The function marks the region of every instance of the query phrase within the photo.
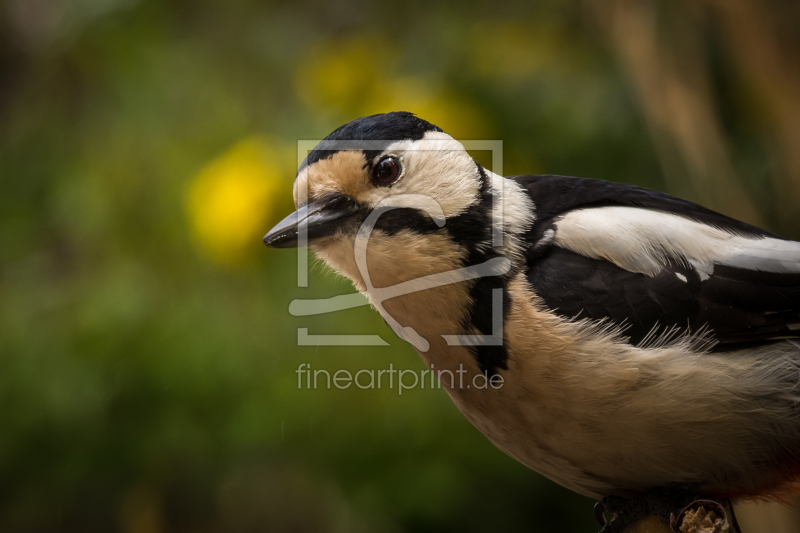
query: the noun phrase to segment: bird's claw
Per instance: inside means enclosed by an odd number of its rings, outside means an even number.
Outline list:
[[[687,530],[685,521],[710,516],[720,527],[714,530],[723,533],[741,533],[731,502],[727,499],[715,500],[697,498],[692,488],[679,486],[662,488],[651,492],[641,498],[629,499],[612,496],[605,497],[594,506],[594,515],[602,529],[599,533],[622,533],[631,525],[649,516],[656,516],[675,533]],[[613,513],[614,517],[608,522],[605,517],[605,512]]]

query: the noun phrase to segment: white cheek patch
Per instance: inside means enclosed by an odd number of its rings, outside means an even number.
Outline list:
[[[505,232],[515,234],[522,234],[530,228],[534,220],[534,206],[529,196],[517,182],[498,175],[487,170],[486,173],[491,181],[492,189],[495,198],[499,199],[493,206],[493,218],[502,220]]]
[[[360,202],[372,206],[376,206],[389,196],[409,194],[426,196],[436,201],[448,218],[460,214],[475,202],[480,186],[476,164],[459,142],[443,132],[428,132],[422,140],[399,141],[388,146],[382,154],[394,154],[399,157],[403,168],[401,177],[389,187],[373,187],[366,190],[355,199]]]
[[[629,271],[654,276],[671,260],[688,261],[700,274],[702,280],[713,274],[715,264],[776,273],[800,273],[800,243],[767,237],[761,238],[742,236],[677,215],[632,207],[601,207],[573,211],[558,219],[555,240],[557,245],[588,257],[608,260]]]

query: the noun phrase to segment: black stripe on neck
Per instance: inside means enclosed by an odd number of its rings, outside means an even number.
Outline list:
[[[491,230],[493,197],[489,180],[483,167],[476,162],[480,183],[478,194],[478,201],[471,205],[463,212],[447,220],[445,227],[453,241],[468,250],[468,256],[466,260],[466,266],[480,263],[491,257],[480,251],[490,245],[492,235]]]
[[[391,235],[404,230],[410,230],[420,234],[428,234],[446,231],[453,241],[467,250],[463,266],[469,266],[482,263],[493,258],[502,256],[499,251],[491,247],[493,195],[489,178],[484,168],[476,162],[480,183],[477,202],[458,215],[448,218],[444,227],[440,229],[428,215],[414,208],[402,208],[389,210],[378,218],[375,228]],[[469,292],[471,303],[468,312],[461,325],[465,332],[492,335],[493,289],[503,289],[503,318],[504,322],[511,304],[511,297],[507,287],[509,279],[516,273],[517,268],[502,276],[484,277],[477,279]],[[504,345],[496,346],[481,345],[468,347],[479,366],[480,370],[490,376],[497,374],[500,369],[507,370],[508,353]]]
[[[453,240],[466,248],[468,252],[464,266],[479,264],[502,255],[495,249],[490,247],[492,235],[492,219],[493,195],[490,181],[483,167],[476,162],[480,178],[479,200],[463,213],[448,220],[445,226]],[[507,287],[512,271],[505,275],[479,278],[471,288],[469,294],[471,301],[469,312],[462,322],[464,330],[470,332],[474,327],[480,335],[492,335],[493,293],[494,289],[503,289],[503,319],[504,325],[511,302],[511,298]],[[496,346],[482,345],[468,347],[481,371],[486,373],[490,377],[498,373],[500,369],[507,370],[508,353],[503,340],[503,345]]]

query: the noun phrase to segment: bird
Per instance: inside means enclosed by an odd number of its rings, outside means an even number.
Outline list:
[[[464,416],[498,448],[532,470],[573,491],[595,499],[635,499],[665,487],[681,487],[714,499],[780,499],[800,490],[800,244],[683,199],[641,187],[596,179],[548,175],[500,176],[481,166],[452,135],[412,113],[400,111],[361,117],[338,128],[307,154],[295,177],[294,199],[297,209],[263,237],[268,247],[289,248],[304,245],[335,271],[350,279],[401,337],[411,342],[428,367],[454,372],[461,368],[469,379],[484,375],[502,386],[470,387],[442,378],[443,387]]]

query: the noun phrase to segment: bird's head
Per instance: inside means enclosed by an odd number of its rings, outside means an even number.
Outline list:
[[[387,262],[374,270],[386,274],[384,282],[390,283],[436,271],[460,266],[471,250],[482,246],[491,239],[491,220],[492,176],[476,163],[460,143],[434,125],[407,112],[393,112],[359,118],[335,130],[310,152],[297,173],[294,188],[294,201],[298,210],[276,225],[263,239],[269,247],[294,247],[306,244],[334,268],[362,285],[351,256],[358,229],[369,225],[370,263],[376,254]],[[298,236],[307,236],[306,243]]]

